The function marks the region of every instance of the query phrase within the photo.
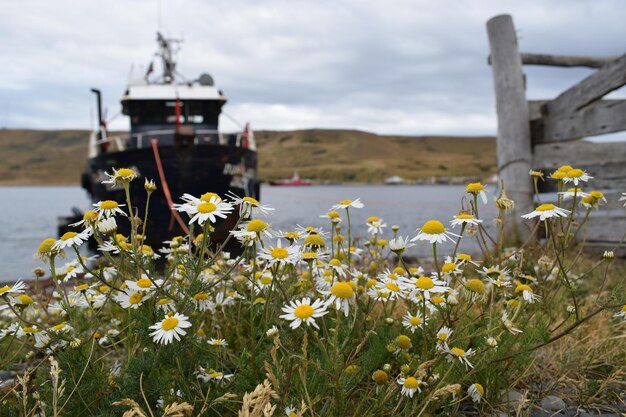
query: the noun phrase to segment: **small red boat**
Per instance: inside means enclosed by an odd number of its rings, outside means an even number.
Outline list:
[[[294,173],[291,179],[287,179],[272,181],[269,182],[270,185],[275,186],[309,186],[313,184],[310,180],[306,179],[301,179],[296,171]]]

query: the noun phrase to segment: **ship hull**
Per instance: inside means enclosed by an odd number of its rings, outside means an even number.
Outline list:
[[[256,152],[246,148],[218,145],[203,145],[184,148],[173,146],[158,146],[158,153],[162,166],[162,170],[174,203],[181,203],[180,197],[185,193],[198,197],[207,192],[214,192],[224,197],[228,190],[240,196],[249,196],[259,199],[260,190],[256,174],[257,156]],[[124,188],[101,183],[108,178],[104,173],[112,173],[112,168],[132,167],[138,174],[138,178],[130,183],[131,201],[134,209],[138,209],[141,219],[145,213],[147,194],[144,188],[144,180],[153,180],[158,188],[151,196],[149,206],[149,215],[146,227],[146,243],[156,248],[160,247],[163,241],[185,233],[181,226],[175,221],[164,193],[156,157],[152,148],[132,149],[121,152],[103,153],[88,160],[82,183],[94,203],[105,200],[113,200],[125,205],[126,199]],[[226,219],[219,221],[215,226],[215,231],[211,236],[212,242],[223,242],[236,223],[239,213],[233,213]],[[129,221],[118,221],[119,233],[129,233]],[[233,242],[227,249],[237,251],[238,242]],[[189,219],[185,213],[179,213],[187,223]],[[196,234],[200,232],[196,227]]]

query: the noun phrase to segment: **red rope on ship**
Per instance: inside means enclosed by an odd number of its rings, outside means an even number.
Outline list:
[[[173,207],[173,203],[170,192],[168,184],[166,180],[163,168],[158,149],[158,139],[150,139],[150,143],[152,147],[156,164],[158,170],[162,188],[172,215],[176,220],[186,234],[189,234],[189,230],[187,226],[178,213]],[[170,223],[170,231],[173,225]]]

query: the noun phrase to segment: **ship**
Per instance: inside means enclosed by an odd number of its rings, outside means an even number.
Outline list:
[[[296,171],[290,179],[283,179],[271,181],[268,183],[273,186],[308,186],[313,185],[311,181],[307,179],[301,179]]]
[[[103,182],[114,168],[132,168],[139,177],[130,183],[132,204],[141,213],[145,211],[147,194],[144,188],[144,180],[153,180],[158,188],[150,197],[145,243],[157,247],[174,236],[183,235],[188,231],[186,214],[175,212],[172,204],[181,202],[180,197],[185,193],[198,197],[210,191],[224,197],[229,192],[241,197],[260,199],[260,183],[257,179],[257,154],[253,131],[248,124],[242,125],[240,131],[225,133],[219,129],[219,117],[227,100],[222,91],[215,87],[213,77],[206,73],[193,80],[186,79],[177,72],[175,58],[181,41],[167,38],[157,32],[158,51],[155,55],[163,70],[157,75],[152,62],[141,79],[130,80],[121,100],[121,111],[130,121],[128,134],[114,135],[109,133],[103,116],[101,93],[98,89],[92,89],[97,101],[98,126],[89,137],[88,161],[80,183],[94,203],[106,200],[114,200],[121,204],[126,202],[124,188]],[[236,210],[227,218],[217,223],[211,238],[212,242],[224,242],[240,216]],[[129,233],[129,222],[119,222],[119,233]]]

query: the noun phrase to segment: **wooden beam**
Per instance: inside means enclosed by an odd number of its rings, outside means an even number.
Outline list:
[[[626,53],[616,60],[606,65],[561,94],[542,108],[542,114],[556,117],[561,114],[574,112],[582,108],[599,99],[610,92],[619,88],[626,84]]]
[[[521,59],[523,65],[539,65],[546,66],[569,67],[580,67],[599,68],[619,58],[619,56],[598,57],[596,56],[571,56],[546,54],[526,53],[520,53]],[[491,65],[491,58],[489,55],[488,60],[488,64]]]
[[[567,164],[582,168],[595,178],[590,183],[591,188],[600,189],[626,190],[626,146],[626,142],[614,142],[596,143],[584,141],[568,142],[545,144],[534,146],[533,169],[541,169],[547,175],[562,165]]]
[[[528,230],[521,224],[519,215],[533,211],[533,188],[531,180],[528,174],[532,161],[528,106],[525,93],[525,86],[521,60],[518,50],[517,38],[511,15],[500,15],[494,17],[487,22],[487,29],[491,55],[498,121],[497,152],[498,173],[504,183],[504,187],[509,197],[515,201],[515,213],[509,217],[510,221],[506,226],[509,231],[517,235],[523,241],[528,234]]]
[[[594,136],[626,130],[626,100],[601,100],[576,112],[544,117],[540,117],[537,110],[541,102],[529,102],[529,117],[532,121],[532,144],[538,144],[579,139],[583,137]]]

